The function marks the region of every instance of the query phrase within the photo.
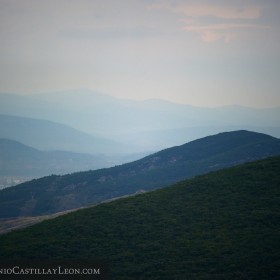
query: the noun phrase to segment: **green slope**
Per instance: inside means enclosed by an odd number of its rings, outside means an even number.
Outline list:
[[[140,160],[130,163],[110,168],[86,172],[82,172],[64,176],[55,176],[47,177],[29,182],[7,189],[0,191],[0,218],[23,216],[31,216],[44,215],[90,205],[112,198],[135,193],[140,190],[150,190],[163,187],[190,177],[231,166],[244,162],[260,159],[270,156],[280,155],[280,140],[276,138],[263,134],[246,131],[235,131],[233,132],[223,133],[196,140],[181,146],[170,148],[146,157]]]
[[[280,214],[280,157],[275,157],[214,172],[188,180],[167,188],[82,210],[18,231],[0,236],[0,260],[25,259],[106,259],[109,263],[113,279],[263,279],[280,279],[280,246],[279,238],[280,226],[279,222]]]

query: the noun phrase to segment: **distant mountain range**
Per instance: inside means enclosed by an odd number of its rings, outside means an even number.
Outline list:
[[[269,134],[275,137],[280,137],[280,108],[257,109],[238,106],[230,106],[214,108],[204,108],[158,100],[135,101],[115,98],[108,95],[88,90],[71,90],[73,91],[58,92],[30,95],[0,94],[0,114],[11,115],[46,120],[67,125],[91,135],[107,139],[127,145],[128,152],[157,151],[161,149],[177,145],[209,135],[221,132],[244,129]],[[126,151],[123,147],[119,150],[115,144],[109,148],[115,152]],[[29,145],[29,143],[3,135],[1,137],[17,140]],[[81,145],[81,140],[77,142],[81,147],[88,148],[88,145]],[[96,145],[100,145],[99,139],[95,139]],[[39,142],[31,145],[38,148]],[[88,136],[83,141],[88,141]]]
[[[93,171],[81,172],[63,176],[51,176],[28,182],[0,191],[0,217],[4,218],[22,216],[35,216],[49,214],[94,204],[110,199],[139,192],[160,188],[190,177],[242,163],[280,154],[280,140],[270,136],[258,133],[246,131],[235,131],[215,135],[196,140],[183,145],[167,149],[130,163],[110,168]]]
[[[0,138],[11,139],[32,147],[43,150],[56,150],[77,152],[81,153],[100,154],[108,154],[112,155],[117,154],[128,154],[134,151],[133,145],[125,145],[112,140],[109,140],[104,138],[91,135],[77,130],[67,125],[45,120],[5,115],[0,115]]]
[[[79,211],[44,222],[26,229],[0,236],[1,261],[12,260],[16,263],[20,260],[48,260],[60,262],[64,260],[101,260],[109,265],[111,279],[187,279],[191,280],[204,279],[280,279],[279,227],[280,181],[280,157],[275,157],[222,170],[179,183],[171,187],[115,201]],[[244,136],[238,139],[234,133],[200,140],[200,144],[208,144],[199,152],[198,145],[193,153],[186,148],[184,155],[188,155],[192,160],[204,158],[205,154],[211,156],[222,150],[233,160],[233,148],[238,153],[247,148],[253,152],[264,150],[266,136],[254,137],[253,133],[247,136],[256,144],[249,144],[244,133],[238,132]],[[168,158],[172,150],[164,151],[163,157]],[[192,149],[198,143],[192,143]],[[213,152],[206,148],[213,147]],[[221,140],[225,137],[226,142]]]

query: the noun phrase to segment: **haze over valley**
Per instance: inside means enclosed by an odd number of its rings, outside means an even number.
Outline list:
[[[259,109],[236,106],[209,108],[197,107],[160,100],[137,101],[115,98],[107,95],[86,90],[74,90],[70,91],[26,96],[11,94],[0,94],[1,101],[0,108],[0,138],[11,140],[41,151],[48,151],[48,159],[53,154],[52,162],[43,160],[43,153],[41,161],[45,168],[36,167],[28,161],[19,161],[13,165],[12,161],[1,161],[6,167],[1,169],[1,183],[2,187],[8,186],[34,178],[54,174],[64,174],[79,171],[113,166],[138,159],[159,150],[178,145],[203,137],[221,132],[245,129],[257,132],[266,133],[275,137],[280,137],[280,129],[279,125],[280,113],[279,108],[273,108]],[[54,150],[64,152],[64,162],[56,157]],[[21,162],[22,171],[11,172],[7,170],[17,169]],[[70,153],[79,153],[79,163],[76,155]],[[66,152],[70,152],[66,157]],[[30,153],[29,158],[33,157]]]
[[[98,93],[88,90],[74,90],[63,92],[55,92],[47,94],[39,94],[26,96],[11,94],[0,94],[1,102],[0,109],[2,114],[9,115],[11,119],[6,116],[1,116],[1,137],[10,138],[38,148],[71,150],[76,152],[103,153],[107,154],[118,153],[126,153],[154,151],[173,146],[182,144],[195,139],[220,132],[244,129],[270,134],[276,137],[280,137],[280,128],[279,124],[280,114],[280,108],[253,108],[238,106],[231,106],[211,108],[199,107],[152,99],[143,101],[139,101],[116,98],[105,94]],[[20,125],[23,120],[25,123],[26,131],[17,129],[9,131],[9,126]],[[37,119],[37,123],[27,119],[21,120],[11,117],[13,116]],[[47,120],[56,123],[57,127],[50,127],[56,124],[48,122],[39,124],[39,120]],[[44,125],[44,132],[35,133]],[[70,141],[77,143],[75,148]],[[78,130],[75,135],[72,128]],[[53,138],[58,139],[55,145]],[[45,142],[42,136],[46,138]]]

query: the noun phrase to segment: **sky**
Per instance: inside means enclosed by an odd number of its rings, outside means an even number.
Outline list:
[[[271,107],[280,106],[280,0],[272,0],[125,0],[0,0],[0,92],[26,94],[84,88],[122,98],[141,100],[152,98],[161,99],[198,106],[211,107],[235,104],[254,107]]]

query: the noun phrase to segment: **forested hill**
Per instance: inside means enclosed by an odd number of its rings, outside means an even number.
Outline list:
[[[108,261],[113,279],[171,279],[175,280],[187,279],[191,280],[204,279],[280,279],[279,223],[280,187],[280,156],[259,161],[248,163],[211,173],[178,183],[174,186],[92,207],[50,220],[26,229],[0,236],[0,260],[36,259],[99,259]]]
[[[134,162],[111,168],[93,171],[76,173],[64,176],[51,176],[36,180],[31,181],[20,185],[0,191],[0,217],[4,218],[22,216],[32,216],[48,214],[98,203],[106,200],[125,195],[132,194],[141,190],[150,190],[166,186],[184,179],[244,162],[264,158],[269,156],[280,155],[280,140],[267,135],[246,131],[234,131],[207,137],[191,142],[181,146],[171,148],[154,154]]]

